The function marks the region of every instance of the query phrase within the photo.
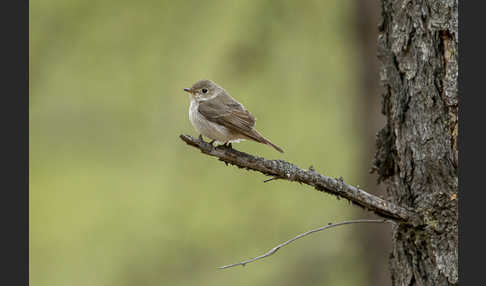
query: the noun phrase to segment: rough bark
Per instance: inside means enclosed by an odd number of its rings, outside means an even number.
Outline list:
[[[378,39],[378,56],[382,64],[381,71],[381,79],[385,89],[383,96],[382,111],[386,117],[387,123],[377,136],[377,152],[375,158],[375,169],[381,182],[385,185],[390,199],[398,205],[411,208],[423,218],[425,227],[413,227],[401,225],[394,229],[393,249],[389,259],[393,285],[458,285],[458,211],[457,207],[458,191],[458,92],[457,87],[458,65],[458,0],[414,0],[406,1],[382,0],[382,22],[379,27],[380,33]]]

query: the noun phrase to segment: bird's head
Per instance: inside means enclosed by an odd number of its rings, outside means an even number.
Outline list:
[[[216,95],[220,92],[224,90],[211,80],[207,80],[203,79],[204,80],[200,80],[193,84],[191,88],[184,88],[184,92],[185,91],[191,94],[192,98],[197,100],[198,101],[205,100],[211,98],[211,97]]]

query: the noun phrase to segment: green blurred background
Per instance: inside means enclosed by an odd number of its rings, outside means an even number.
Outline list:
[[[245,105],[257,118],[256,128],[287,152],[283,155],[264,145],[246,141],[233,147],[263,157],[290,161],[306,169],[311,165],[318,171],[362,186],[371,161],[360,131],[362,116],[360,46],[355,32],[355,1],[158,1],[154,0],[128,1],[44,0],[30,3],[30,285],[373,285],[369,247],[360,233],[377,231],[375,226],[357,226],[337,228],[305,238],[281,250],[274,256],[248,265],[223,271],[215,268],[256,256],[299,233],[333,222],[363,217],[367,214],[347,202],[294,183],[279,181],[263,184],[266,176],[229,167],[185,144],[178,137],[180,133],[198,135],[188,120],[189,97],[182,90],[202,78],[212,79]],[[377,255],[386,257],[386,249]]]

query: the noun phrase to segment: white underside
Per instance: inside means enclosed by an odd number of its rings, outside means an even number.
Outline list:
[[[195,99],[191,99],[189,110],[189,118],[193,126],[198,132],[204,136],[216,141],[220,143],[233,142],[239,142],[246,139],[241,137],[242,136],[229,131],[226,127],[212,122],[208,120],[202,115],[199,113],[198,109],[199,103]]]

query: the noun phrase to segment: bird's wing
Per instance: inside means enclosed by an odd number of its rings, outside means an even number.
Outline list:
[[[199,103],[198,111],[208,120],[224,126],[230,129],[251,137],[254,137],[252,129],[255,124],[255,119],[241,104],[225,93],[221,93],[213,98]]]

